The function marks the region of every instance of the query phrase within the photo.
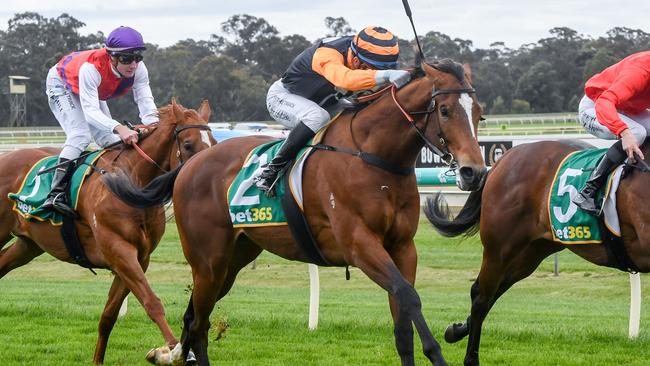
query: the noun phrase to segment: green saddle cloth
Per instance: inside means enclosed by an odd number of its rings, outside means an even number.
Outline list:
[[[269,226],[287,225],[287,220],[282,205],[282,198],[287,190],[285,179],[279,179],[274,186],[275,196],[269,197],[255,186],[254,180],[261,172],[266,164],[272,160],[279,150],[284,140],[279,140],[266,143],[257,147],[250,152],[242,168],[233,181],[228,190],[228,201],[231,219],[234,227]],[[297,155],[295,162],[309,149],[303,148]]]
[[[13,210],[28,220],[49,221],[54,225],[61,225],[63,217],[60,213],[52,210],[46,210],[39,208],[47,198],[55,170],[39,175],[39,172],[57,164],[58,160],[58,156],[51,156],[42,159],[35,164],[30,170],[26,176],[20,188],[17,192],[8,194],[8,198],[14,201]],[[92,164],[103,154],[104,150],[99,150],[88,155],[78,167],[73,174],[70,184],[70,198],[71,207],[76,210],[79,192],[86,176],[90,174]]]
[[[589,149],[569,154],[560,165],[555,175],[554,181],[549,194],[549,215],[553,240],[566,244],[602,244],[598,218],[589,214],[581,209],[571,201],[571,197],[578,194],[590,177],[593,170],[600,160],[605,154],[608,149]],[[601,207],[609,192],[611,185],[612,174],[609,175],[606,186],[597,192],[596,201]]]
[[[250,152],[242,168],[233,181],[228,190],[228,200],[231,219],[234,227],[258,226],[281,225],[287,225],[286,217],[282,208],[281,201],[286,189],[284,179],[279,179],[275,186],[275,197],[269,197],[255,186],[254,178],[263,170],[262,166],[266,165],[276,155],[284,140],[270,142],[257,147]]]

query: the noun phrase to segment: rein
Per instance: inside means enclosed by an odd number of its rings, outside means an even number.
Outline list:
[[[179,135],[184,130],[196,128],[196,129],[205,130],[211,131],[210,127],[206,125],[187,125],[180,127],[176,127],[173,134],[178,150],[177,157],[182,165],[184,163],[180,153],[181,149]],[[153,159],[149,156],[135,143],[131,146],[135,147],[134,148],[143,159],[155,166],[164,173],[168,173],[168,171],[163,168]]]
[[[401,105],[397,99],[396,92],[397,88],[393,85],[391,89],[391,95],[394,102],[410,124],[416,131],[418,135],[425,145],[429,148],[445,162],[449,167],[454,165],[453,157],[446,147],[446,143],[444,137],[439,133],[438,135],[439,141],[443,148],[441,149],[434,144],[425,136],[424,129],[421,129],[415,125],[413,115],[426,115],[425,125],[424,128],[428,125],[430,115],[436,111],[437,107],[435,101],[435,96],[446,94],[476,93],[474,88],[442,89],[438,90],[434,90],[431,96],[431,102],[429,108],[423,111],[407,112]]]
[[[429,121],[430,115],[436,111],[437,107],[435,101],[435,97],[439,95],[450,94],[475,93],[475,88],[467,88],[447,89],[433,90],[431,97],[431,102],[427,110],[410,112],[406,111],[397,99],[396,91],[397,87],[393,84],[375,92],[375,93],[357,98],[357,102],[363,103],[372,101],[376,99],[390,91],[392,99],[395,104],[402,113],[406,119],[415,130],[421,140],[450,167],[454,168],[455,164],[453,157],[446,147],[446,143],[442,135],[438,134],[439,141],[443,148],[439,148],[428,139],[424,132]],[[338,147],[322,144],[309,145],[316,149],[327,151],[346,153],[358,157],[368,164],[378,167],[384,170],[397,175],[410,175],[415,173],[415,167],[405,168],[387,161],[375,155],[358,150],[349,149],[344,147]],[[425,125],[423,129],[420,128],[415,124],[414,115],[426,115]],[[350,125],[350,134],[355,145],[358,146],[352,134],[352,118]]]

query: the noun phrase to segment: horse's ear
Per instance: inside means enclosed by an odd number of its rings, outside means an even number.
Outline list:
[[[470,84],[472,84],[472,72],[471,67],[469,63],[464,63],[463,65],[464,73],[465,77],[469,83]]]
[[[175,118],[177,122],[181,122],[185,120],[184,112],[182,107],[178,104],[175,97],[172,97],[172,101],[171,102],[172,108]]]
[[[201,118],[205,121],[209,122],[211,113],[211,109],[208,100],[203,100],[198,110],[198,113]]]
[[[421,62],[421,68],[424,72],[425,75],[436,75],[438,74],[438,70],[428,64],[423,62],[422,64]]]

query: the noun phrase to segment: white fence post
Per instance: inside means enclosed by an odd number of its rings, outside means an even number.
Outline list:
[[[308,323],[309,330],[315,330],[318,324],[319,310],[319,294],[320,290],[319,285],[319,271],[317,265],[309,263],[308,267],[310,279],[310,295],[309,318],[309,325]]]
[[[630,287],[631,293],[630,306],[629,329],[629,339],[635,339],[638,337],[640,328],[641,288],[640,281],[640,277],[639,273],[630,273]]]

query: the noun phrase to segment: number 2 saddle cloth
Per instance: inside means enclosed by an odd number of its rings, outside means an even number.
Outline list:
[[[305,148],[300,152],[289,170],[283,173],[289,175],[288,186],[283,178],[278,179],[275,185],[275,196],[269,197],[256,187],[254,180],[262,171],[264,166],[273,159],[284,140],[278,140],[266,143],[257,147],[250,152],[242,168],[233,181],[228,190],[228,201],[231,219],[234,227],[250,227],[287,225],[287,220],[282,205],[282,197],[286,194],[292,194],[301,209],[302,207],[302,174],[305,161],[314,149],[310,147]],[[323,128],[312,140],[309,144],[315,144],[321,141],[327,128]]]
[[[599,219],[578,208],[571,200],[585,185],[595,167],[608,149],[588,149],[571,153],[565,157],[556,171],[552,185],[548,195],[548,212],[553,236],[553,240],[565,244],[601,244],[603,240],[600,229]],[[597,194],[596,201],[602,208],[604,227],[616,236],[620,237],[620,226],[616,209],[616,194],[624,166],[620,165],[607,177],[607,182]]]

